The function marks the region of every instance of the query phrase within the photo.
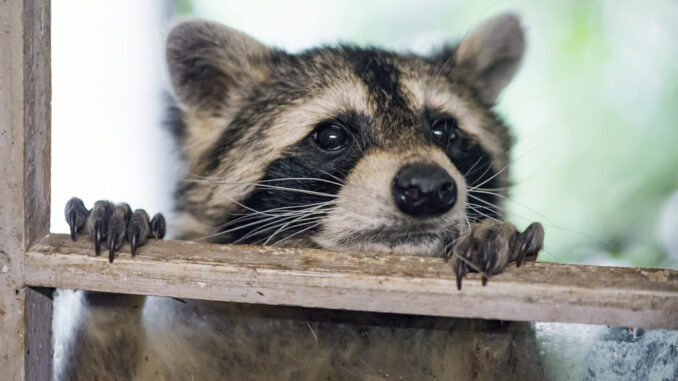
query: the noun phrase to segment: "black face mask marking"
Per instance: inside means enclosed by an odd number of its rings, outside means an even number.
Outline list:
[[[350,112],[322,122],[309,135],[293,146],[289,148],[284,156],[272,162],[267,168],[264,176],[257,186],[242,203],[238,211],[224,218],[225,231],[233,229],[230,233],[217,236],[215,242],[230,242],[258,244],[266,243],[271,244],[292,237],[302,238],[312,234],[320,228],[319,220],[333,207],[332,202],[341,189],[344,179],[363,155],[364,151],[372,146],[372,140],[367,128],[368,117]],[[320,148],[316,141],[317,129],[325,125],[332,125],[333,121],[344,126],[348,140],[340,152]]]
[[[254,152],[267,150],[263,131],[273,127],[290,106],[304,99],[312,99],[313,94],[336,84],[332,75],[318,76],[320,72],[330,72],[322,63],[336,55],[339,75],[346,69],[365,86],[370,117],[351,111],[321,121],[310,134],[286,150],[283,155],[269,164],[257,186],[240,201],[241,206],[213,224],[220,233],[210,240],[218,242],[257,243],[272,244],[287,237],[305,238],[311,236],[321,227],[320,220],[333,206],[332,202],[341,189],[344,180],[367,150],[373,147],[384,150],[406,150],[410,147],[433,146],[440,147],[464,177],[469,187],[497,188],[502,183],[493,169],[491,156],[469,135],[457,127],[452,116],[433,110],[412,110],[409,104],[410,95],[400,82],[403,75],[396,66],[399,56],[381,50],[342,47],[335,49],[312,50],[297,56],[275,51],[269,59],[277,61],[276,66],[287,69],[273,73],[271,78],[251,88],[241,101],[245,105],[235,113],[217,139],[203,155],[200,173],[207,177],[228,175],[230,169],[244,164],[224,162],[226,154],[238,144]],[[497,203],[497,196],[477,192],[468,201],[474,205],[466,210],[471,222],[490,217],[498,217],[502,212],[490,206]],[[332,126],[335,120],[347,128],[335,133],[319,130],[320,125]],[[195,184],[187,183],[177,190],[177,199],[188,193]],[[328,150],[335,138],[347,139],[347,143]],[[257,126],[258,133],[250,133],[252,126]]]
[[[465,178],[470,194],[467,204],[466,213],[472,223],[487,218],[499,218],[500,214],[497,196],[485,193],[473,192],[476,186],[480,192],[484,189],[491,189],[494,193],[499,186],[500,180],[492,165],[493,161],[491,156],[467,133],[460,129],[454,117],[443,112],[428,109],[423,112],[423,122],[430,132],[431,143],[441,148],[459,171]]]

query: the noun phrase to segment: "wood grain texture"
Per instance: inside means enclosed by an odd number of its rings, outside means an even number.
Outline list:
[[[23,275],[25,249],[49,231],[50,125],[51,80],[50,75],[50,4],[48,0],[0,1],[0,295],[0,358],[1,380],[51,380],[52,351],[51,346],[51,299],[37,291],[26,288]]]
[[[25,332],[24,317],[25,293],[23,288],[24,218],[23,191],[24,187],[23,156],[24,135],[23,124],[24,105],[23,100],[23,26],[22,21],[23,5],[21,1],[0,2],[0,180],[0,335],[2,343],[0,347],[0,368],[5,379],[12,380],[24,380],[24,338]]]
[[[24,33],[24,69],[23,76],[24,98],[24,196],[24,246],[28,247],[40,238],[49,233],[50,213],[51,131],[51,2],[47,0],[25,0],[23,13]],[[33,290],[28,287],[25,291],[25,380],[51,380],[53,359],[52,326],[52,289]]]
[[[32,247],[26,257],[26,281],[29,285],[112,292],[251,303],[473,318],[603,324],[655,328],[678,328],[678,270],[620,268],[540,263],[528,263],[519,269],[513,268],[490,279],[487,287],[482,287],[478,275],[473,273],[464,283],[462,291],[457,291],[450,263],[438,258],[375,256],[304,249],[293,249],[250,246],[214,245],[196,242],[154,241],[141,248],[137,256],[132,259],[127,245],[111,265],[105,256],[94,256],[91,240],[86,236],[73,243],[67,235],[50,235]]]

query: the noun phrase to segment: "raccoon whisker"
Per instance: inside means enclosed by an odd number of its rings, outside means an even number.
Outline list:
[[[277,220],[272,223],[278,223],[281,218],[277,216],[273,216],[242,225],[230,229],[218,231],[213,234],[208,235],[202,238],[202,240],[212,238],[218,236],[227,234],[246,228],[250,226],[257,225],[268,221]],[[293,218],[296,216],[292,216],[288,217],[283,218],[285,219],[289,218]]]
[[[226,193],[223,194],[223,195],[237,205],[243,208],[251,211],[258,214],[262,214],[260,212],[252,208],[247,206],[231,197]],[[205,177],[206,180],[204,181],[212,182],[214,182],[206,178]]]
[[[344,180],[326,171],[313,167],[306,165],[307,168],[318,171],[327,175],[335,179],[339,182],[341,187],[345,186],[345,184]],[[358,191],[364,191],[372,193],[373,191],[363,186],[354,184],[351,186],[358,188]],[[344,187],[343,189],[346,193],[347,189],[348,188]],[[374,194],[375,196],[380,197],[381,197],[381,196],[375,193]],[[383,197],[382,197],[382,202],[383,200],[384,202]]]
[[[471,175],[472,171],[477,164],[484,158],[482,156],[478,158],[478,159],[463,175],[464,178],[466,178],[470,173]]]
[[[331,173],[321,169],[314,167],[307,165],[309,164],[304,164],[305,167],[319,172],[331,177],[337,181],[337,182],[342,183],[344,182],[343,179],[342,179]]]
[[[295,227],[303,226],[309,223],[318,221],[316,223],[320,224],[322,219],[318,217],[309,219],[308,218],[302,219],[297,219],[289,222],[283,225],[277,230],[269,236],[263,244],[265,246],[277,235],[287,230],[297,228]],[[298,222],[297,225],[293,223]]]
[[[492,192],[476,191],[474,192],[479,193],[490,194],[496,196],[504,200],[509,201],[526,209],[534,213],[549,223],[555,226],[551,220],[542,214],[526,205],[512,199],[506,196],[496,193]],[[484,201],[470,194],[468,195],[478,200]],[[519,216],[519,217],[524,218],[524,217]]]
[[[468,202],[467,205],[471,211],[477,214],[481,217],[488,218],[498,221],[497,217],[493,217],[486,213],[483,213],[482,210],[486,210],[486,211],[500,215],[504,213],[504,209],[497,205],[491,203],[487,201],[476,197],[472,195],[468,195],[483,205],[471,202]],[[477,223],[481,219],[475,218]],[[474,218],[474,216],[471,217]]]
[[[453,226],[449,227],[450,231],[457,237],[450,243],[452,243],[456,242],[459,238],[466,236],[471,233],[471,224],[469,220],[468,216],[465,216],[466,224],[466,226],[462,226],[461,228]]]
[[[314,181],[323,182],[335,185],[342,186],[344,185],[344,183],[336,182],[324,179],[319,178],[303,177],[289,177],[287,178],[280,178],[265,180],[260,181],[260,183],[264,183],[280,181]]]
[[[485,278],[490,279],[491,275],[485,272],[478,266],[474,263],[472,262],[468,259],[462,256],[456,255],[458,254],[452,253],[455,257],[463,262]]]
[[[300,217],[299,217],[288,222],[283,225],[276,231],[271,235],[269,237],[263,244],[263,245],[267,245],[270,240],[279,233],[287,229],[286,228],[286,227],[295,222],[302,220],[308,216],[309,215],[304,215]],[[315,213],[311,213],[311,215],[313,214]]]
[[[231,243],[236,244],[241,243],[246,240],[251,238],[262,234],[271,230],[279,228],[283,224],[289,222],[288,219],[281,220],[283,221],[277,220],[258,227],[247,233],[241,237]],[[264,236],[261,240],[265,240]],[[319,217],[313,217],[316,218],[321,218]]]
[[[502,172],[506,171],[509,167],[507,164],[506,166],[500,170],[490,177],[486,179],[479,184],[472,184],[472,186],[468,188],[473,190],[477,189],[481,187],[485,184],[501,174]],[[487,171],[480,176],[481,179],[485,174]],[[491,165],[488,165],[488,171],[491,167]]]
[[[483,276],[488,279],[490,278],[490,274],[485,273],[483,270],[474,263],[467,259],[452,252],[453,256],[466,264],[474,270],[479,273]],[[461,234],[457,237],[445,245],[443,249],[443,256],[447,258],[447,253],[450,248],[454,246],[458,240],[467,236],[472,233],[470,229],[467,233]],[[468,223],[468,218],[467,221]],[[470,223],[469,226],[470,228]]]
[[[304,216],[319,214],[315,210],[319,209],[328,204],[326,203],[321,203],[316,207],[307,209],[300,211],[295,211],[291,213],[284,213],[277,215],[270,215],[266,218],[261,219],[242,225],[230,229],[218,231],[202,238],[203,239],[207,239],[222,235],[228,234],[251,226],[255,226],[264,223],[269,222],[269,223],[259,227],[258,229],[268,226],[277,224],[288,220],[291,218],[297,218],[299,215]],[[229,223],[225,224],[221,228],[225,227],[235,221],[230,221]],[[257,215],[253,215],[252,217],[257,217]],[[325,211],[320,211],[321,213]]]
[[[491,208],[495,208],[498,211],[503,211],[503,209],[496,205],[491,203],[491,202],[484,200],[472,194],[468,194],[468,196],[476,200],[477,201],[482,203]]]
[[[298,216],[293,216],[281,218],[277,218],[277,219],[264,225],[262,225],[244,235],[233,243],[238,243],[246,239],[262,233],[276,228],[283,224],[295,221],[287,221],[293,219],[310,218],[309,217],[318,218],[320,217],[312,217],[316,215],[321,215],[325,213],[324,209],[317,211],[311,211],[300,217]]]
[[[613,248],[610,243],[599,238],[581,231],[574,229],[567,228],[554,223],[553,221],[541,213],[526,205],[510,198],[504,195],[493,193],[492,194],[505,200],[513,203],[533,213],[543,219],[546,223],[542,222],[542,225],[546,227],[550,227],[558,230],[563,237],[568,238],[564,231],[575,233],[604,245],[609,248]],[[521,215],[514,212],[506,212],[511,215],[519,218],[526,221],[531,221],[532,219]],[[490,193],[489,191],[484,193]]]
[[[475,194],[471,192],[470,191],[467,195],[471,198],[475,199],[475,200],[483,203],[486,205],[493,207],[498,207],[498,205],[496,205],[488,201],[481,198]]]
[[[508,187],[499,187],[497,188],[479,188],[471,190],[471,192],[482,191],[504,191],[510,188]]]
[[[292,209],[301,209],[292,212],[301,212],[305,209],[312,206],[323,205],[327,205],[335,202],[335,200],[331,200],[329,201],[314,203],[289,206],[268,209],[259,211],[260,212],[256,214],[246,213],[233,213],[229,216],[242,216],[237,219],[227,222],[227,224],[239,220],[244,217],[255,218],[259,214],[275,216],[282,214],[283,213],[270,213],[273,212],[282,211]],[[216,228],[223,227],[223,223],[222,225],[217,226]]]
[[[494,175],[488,179],[484,180],[481,184],[471,184],[470,190],[471,189],[477,189],[479,188],[486,183],[494,178],[507,169],[510,165],[515,163],[525,157],[533,151],[529,151],[524,153],[520,156],[509,161],[506,166],[500,170]],[[494,162],[494,158],[486,170],[486,171],[489,170]],[[486,172],[479,176],[480,180],[484,176]]]
[[[290,238],[309,230],[321,224],[321,222],[319,222],[292,234],[282,239],[277,241],[270,246],[274,246]]]
[[[297,188],[277,186],[274,185],[262,184],[262,182],[273,181],[277,181],[276,179],[264,180],[258,183],[252,182],[233,182],[225,181],[218,179],[202,178],[204,179],[199,179],[185,180],[183,181],[190,182],[206,182],[223,185],[246,185],[265,188],[270,189],[274,189],[286,191],[293,191],[326,197],[335,198],[337,197],[337,195],[321,192]],[[316,180],[329,182],[328,180],[316,179]],[[296,178],[305,180],[309,178],[307,178]],[[248,208],[241,204],[239,205]],[[236,200],[230,199],[234,201]]]
[[[491,163],[483,167],[479,167],[473,170],[469,170],[468,174],[466,176],[470,175],[475,174],[480,171],[483,171],[477,178],[475,181],[482,181],[484,177],[492,168],[492,164]]]
[[[481,187],[493,179],[498,176],[509,168],[509,165],[504,166],[504,167],[488,178],[483,180],[480,184],[471,184],[471,188],[470,186],[469,189],[476,189]],[[484,173],[479,176],[479,179],[483,179],[483,178],[488,171],[492,168],[492,163],[490,163],[487,167]]]
[[[269,226],[264,228],[263,226],[249,233],[235,241],[234,243],[239,243],[248,238],[256,236],[268,231],[275,229],[279,229],[281,225],[287,224],[289,222],[277,222],[273,224],[269,224]],[[320,221],[322,217],[314,217],[310,216],[305,219],[301,219],[297,221],[299,224],[295,225],[290,226],[283,230],[289,230],[300,224],[302,225],[306,223],[311,222]],[[266,236],[259,241],[263,241],[268,238]]]
[[[252,183],[251,185],[264,188],[271,189],[294,192],[319,196],[326,197],[333,199],[338,198],[338,195],[321,192],[289,187],[275,186],[263,184]]]
[[[357,147],[363,156],[365,155],[365,154],[358,141],[355,137],[351,130],[349,129],[347,129],[349,132],[353,140],[356,144]]]
[[[490,279],[491,275],[482,270],[479,266],[467,259],[457,254],[453,251],[452,254],[454,257],[463,262],[467,265],[485,278]],[[469,233],[459,235],[459,236],[451,241],[444,247],[443,252],[443,256],[447,256],[447,250],[451,247],[458,241],[462,238],[467,236],[472,233],[468,232]]]
[[[271,218],[264,219],[261,221],[267,221],[273,218],[279,218],[291,216],[296,216],[307,213],[311,206],[325,206],[335,202],[333,201],[326,202],[303,205],[304,209],[291,211],[282,213],[270,213],[270,211],[284,209],[282,208],[276,208],[263,211],[259,213],[253,214],[245,214],[235,219],[222,224],[215,227],[215,230],[221,229],[238,223],[257,218],[260,218],[261,215],[265,216],[269,216]],[[289,206],[284,208],[290,208]]]
[[[489,210],[493,212],[498,212],[503,211],[503,208],[502,208],[498,205],[493,204],[488,202],[485,200],[482,200],[487,202],[484,205],[483,205],[468,201],[467,203],[469,205],[477,208],[481,208]]]
[[[470,203],[467,205],[471,208],[474,208],[473,212],[478,213],[481,211],[478,209],[482,209],[487,211],[491,213],[497,213],[501,211],[499,208],[495,207],[494,208],[489,206],[481,205]],[[485,216],[488,217],[490,216]]]
[[[499,197],[504,195],[498,194],[500,193],[485,190],[477,189],[473,189],[475,190],[470,190],[469,193],[481,194],[485,194]]]
[[[484,171],[479,175],[474,177],[477,177],[475,178],[474,183],[470,184],[470,187],[473,188],[477,186],[482,186],[482,184],[480,185],[476,185],[477,182],[480,182],[485,180],[489,181],[493,178],[487,179],[483,179],[486,175],[493,167],[492,165],[494,161],[492,161],[484,167],[481,167],[474,170],[469,173],[468,175],[474,174],[479,171]]]
[[[482,217],[487,218],[485,219],[490,219],[497,222],[502,222],[497,219],[488,215],[473,207],[469,205],[467,205],[472,211],[476,213]]]
[[[448,249],[452,247],[460,239],[469,235],[470,233],[470,229],[468,232],[464,233],[460,233],[456,238],[452,240],[444,246],[444,255],[446,255]]]
[[[339,196],[335,194],[331,194],[327,193],[303,189],[288,187],[279,186],[264,184],[249,182],[230,182],[218,180],[190,180],[196,182],[202,182],[206,181],[212,183],[224,185],[250,185],[256,187],[286,191],[295,192],[306,194],[314,195],[328,198],[333,199],[339,198]],[[257,211],[238,202],[226,195],[230,199],[239,205],[245,208],[254,212],[258,212]]]

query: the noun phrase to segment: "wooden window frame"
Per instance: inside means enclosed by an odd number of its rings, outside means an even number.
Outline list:
[[[0,367],[3,379],[20,380],[49,380],[52,376],[52,289],[63,288],[249,303],[470,318],[599,324],[678,329],[678,271],[662,269],[621,268],[541,263],[529,263],[496,276],[483,288],[479,276],[472,274],[465,280],[463,290],[457,291],[450,264],[441,259],[343,253],[318,250],[205,244],[196,242],[154,241],[141,248],[134,259],[124,250],[112,265],[105,256],[95,257],[90,243],[85,240],[72,242],[67,235],[49,233],[50,203],[50,125],[51,119],[50,4],[49,0],[15,0],[0,3],[0,206]]]

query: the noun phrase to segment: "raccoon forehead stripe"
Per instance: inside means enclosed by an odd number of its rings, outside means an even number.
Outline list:
[[[418,119],[413,111],[409,106],[407,101],[409,97],[404,90],[400,82],[402,74],[396,62],[389,53],[378,50],[345,47],[344,51],[347,61],[353,67],[354,73],[366,86],[371,104],[374,108],[375,122],[372,127],[384,141],[391,140],[397,141],[397,145],[402,145],[404,136],[412,137],[412,127],[418,125]]]

